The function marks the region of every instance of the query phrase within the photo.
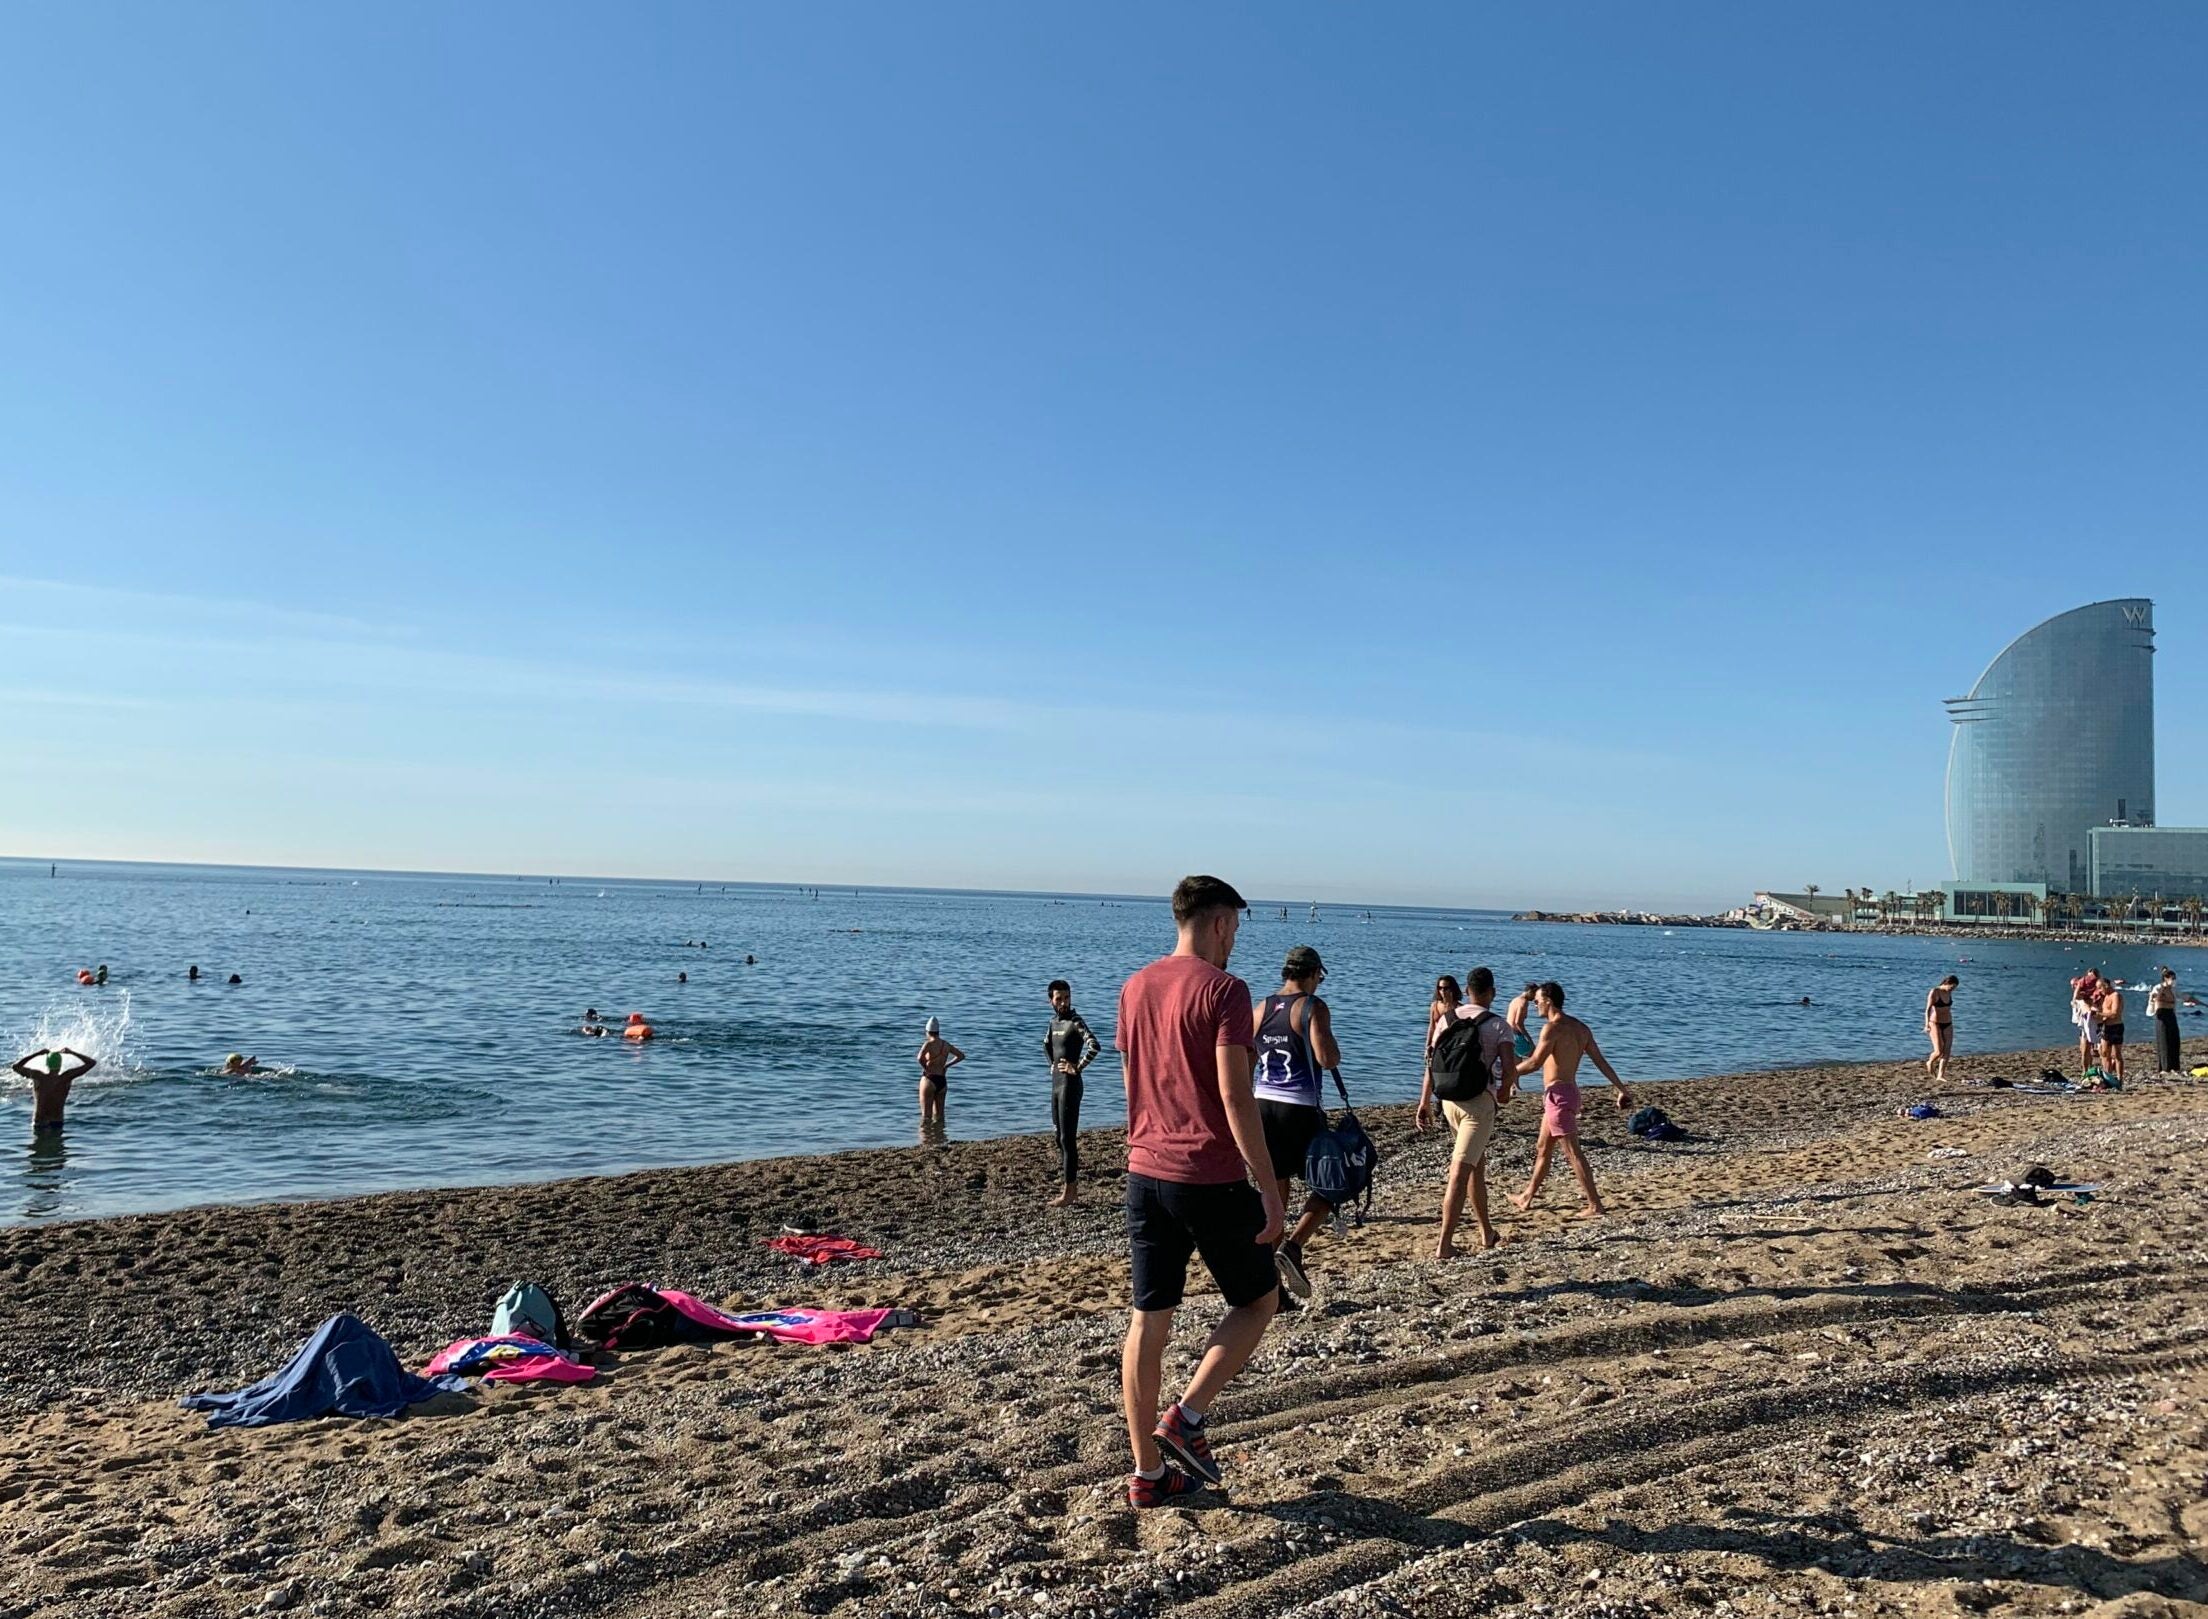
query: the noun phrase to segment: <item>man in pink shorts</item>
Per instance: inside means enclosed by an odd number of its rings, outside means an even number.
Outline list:
[[[1582,1059],[1590,1061],[1615,1089],[1617,1107],[1622,1111],[1632,1105],[1632,1093],[1601,1052],[1592,1032],[1583,1022],[1564,1013],[1565,993],[1561,985],[1551,980],[1538,986],[1537,1005],[1545,1023],[1531,1055],[1515,1067],[1518,1076],[1541,1072],[1544,1092],[1543,1117],[1528,1187],[1511,1201],[1522,1211],[1529,1209],[1545,1178],[1556,1144],[1561,1142],[1583,1194],[1585,1215],[1599,1218],[1604,1211],[1596,1190],[1592,1169],[1577,1138],[1582,1102],[1576,1078]]]

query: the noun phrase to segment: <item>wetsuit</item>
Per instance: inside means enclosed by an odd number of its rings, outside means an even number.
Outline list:
[[[1054,1016],[1043,1043],[1046,1055],[1053,1065],[1052,1119],[1065,1185],[1073,1186],[1078,1180],[1078,1131],[1084,1084],[1081,1071],[1099,1054],[1100,1044],[1078,1011],[1069,1011],[1065,1016]],[[1065,1073],[1059,1064],[1070,1065],[1073,1071]]]

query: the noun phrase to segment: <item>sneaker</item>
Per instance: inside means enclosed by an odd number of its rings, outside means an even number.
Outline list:
[[[1198,1481],[1168,1465],[1158,1479],[1146,1479],[1137,1474],[1129,1475],[1127,1493],[1130,1506],[1138,1510],[1168,1505],[1199,1492],[1203,1487]]]
[[[1190,1421],[1177,1401],[1160,1419],[1154,1433],[1154,1439],[1170,1458],[1195,1479],[1214,1486],[1222,1482],[1222,1474],[1209,1445],[1203,1426]]]
[[[1276,1255],[1283,1282],[1289,1292],[1302,1299],[1308,1299],[1312,1293],[1310,1278],[1304,1266],[1301,1245],[1292,1240],[1282,1243]]]
[[[1276,1314],[1282,1315],[1299,1312],[1303,1307],[1288,1290],[1284,1282],[1277,1290]]]

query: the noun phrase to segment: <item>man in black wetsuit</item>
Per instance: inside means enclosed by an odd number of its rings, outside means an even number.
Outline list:
[[[1043,1044],[1053,1077],[1052,1121],[1061,1161],[1063,1188],[1049,1206],[1066,1207],[1077,1200],[1079,1118],[1084,1088],[1083,1072],[1099,1053],[1099,1041],[1073,1006],[1069,983],[1063,979],[1051,981],[1046,991],[1054,1014]]]

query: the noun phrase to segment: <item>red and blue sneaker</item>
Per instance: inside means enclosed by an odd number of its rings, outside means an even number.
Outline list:
[[[1147,1479],[1138,1474],[1130,1475],[1128,1483],[1128,1499],[1131,1506],[1139,1510],[1169,1505],[1201,1491],[1203,1485],[1187,1475],[1168,1465],[1157,1479]]]
[[[1154,1439],[1170,1458],[1195,1479],[1215,1487],[1222,1482],[1222,1473],[1209,1445],[1201,1419],[1191,1418],[1177,1401],[1162,1416],[1154,1432]]]

